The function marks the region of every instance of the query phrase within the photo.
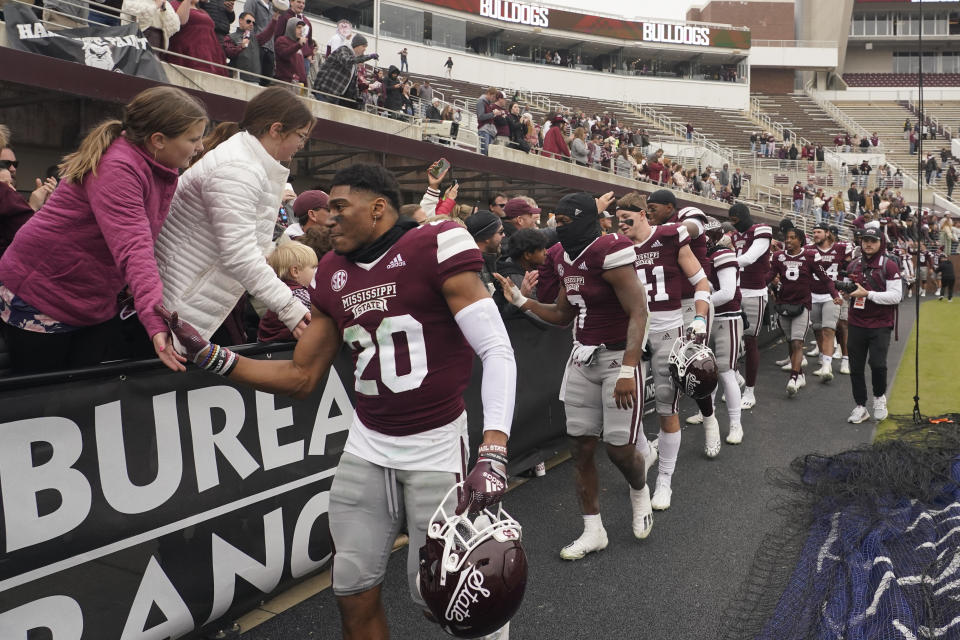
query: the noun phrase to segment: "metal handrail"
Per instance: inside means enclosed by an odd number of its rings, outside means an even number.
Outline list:
[[[822,47],[835,48],[837,43],[834,41],[808,40],[782,40],[760,39],[751,39],[751,47],[783,47],[806,48],[817,48]]]
[[[921,118],[929,118],[933,126],[937,127],[939,131],[944,132],[947,138],[949,139],[953,137],[951,127],[941,124],[936,116],[928,113],[926,114],[920,113]],[[920,110],[918,106],[914,100],[911,98],[907,100],[908,107],[912,113],[916,115]]]

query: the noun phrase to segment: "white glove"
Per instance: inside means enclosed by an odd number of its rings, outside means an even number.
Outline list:
[[[688,337],[701,343],[705,342],[707,331],[707,325],[704,317],[697,315],[687,328]]]

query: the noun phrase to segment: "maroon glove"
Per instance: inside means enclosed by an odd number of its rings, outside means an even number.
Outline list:
[[[465,511],[476,512],[498,503],[507,489],[508,476],[506,469],[506,448],[498,445],[480,445],[477,462],[465,480],[456,511],[457,516]]]
[[[197,364],[208,354],[204,352],[211,343],[202,337],[192,325],[181,320],[176,312],[171,313],[162,305],[155,305],[154,309],[164,320],[172,332],[182,344],[188,358]],[[203,351],[203,357],[200,356]]]

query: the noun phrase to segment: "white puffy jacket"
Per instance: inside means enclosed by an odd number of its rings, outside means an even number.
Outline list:
[[[293,330],[308,311],[264,260],[274,247],[272,240],[282,193],[290,171],[268,154],[256,137],[241,131],[210,151],[181,176],[170,210],[155,247],[158,266],[163,285],[163,300],[167,308],[177,312],[207,339],[219,328],[245,290],[274,311],[289,329]]]

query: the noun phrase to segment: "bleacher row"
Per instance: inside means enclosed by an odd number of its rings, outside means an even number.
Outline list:
[[[843,73],[842,78],[849,87],[914,87],[918,85],[919,79],[918,74],[892,73]],[[960,74],[952,73],[924,73],[924,85],[930,87],[960,87]]]

